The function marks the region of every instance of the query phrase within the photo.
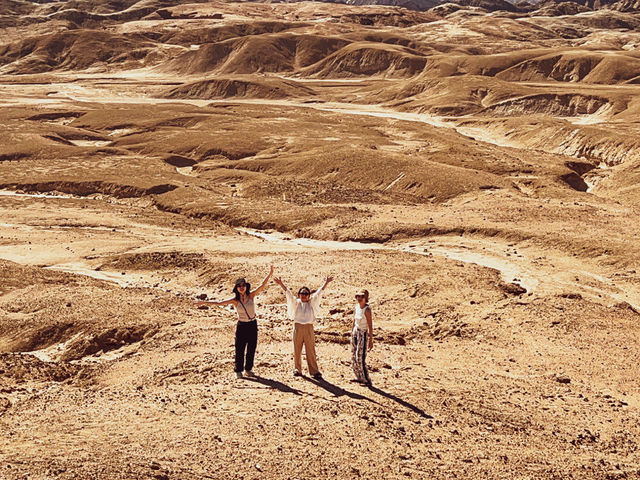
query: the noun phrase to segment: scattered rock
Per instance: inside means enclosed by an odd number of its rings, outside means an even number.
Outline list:
[[[502,283],[498,286],[503,292],[509,295],[514,295],[518,296],[527,293],[526,288],[516,283]]]
[[[633,312],[637,314],[640,314],[640,310],[628,302],[624,301],[611,305],[613,306],[609,307],[612,308],[623,310],[628,310]]]
[[[579,293],[564,293],[559,295],[561,296],[559,297],[570,299],[574,299],[579,300],[583,299],[583,296]]]
[[[0,397],[0,414],[11,407],[11,402],[8,398],[2,397]]]

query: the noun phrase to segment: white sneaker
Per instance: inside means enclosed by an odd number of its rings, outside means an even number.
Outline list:
[[[248,370],[244,372],[247,377],[256,377],[256,376],[253,372],[252,370]]]
[[[242,379],[243,377],[243,376],[242,372],[236,372],[236,378],[238,379]]]

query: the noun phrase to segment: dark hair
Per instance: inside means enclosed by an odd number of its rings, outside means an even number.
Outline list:
[[[309,293],[309,295],[311,294],[311,290],[307,287],[306,286],[302,286],[298,291],[298,296],[300,295],[303,290]]]
[[[235,300],[240,300],[240,294],[238,291],[238,285],[244,283],[246,286],[245,295],[249,295],[251,290],[251,286],[250,283],[246,282],[239,282],[237,281],[232,291],[235,295]]]

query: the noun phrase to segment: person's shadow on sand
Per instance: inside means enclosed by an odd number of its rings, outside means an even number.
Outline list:
[[[368,385],[369,390],[377,394],[389,399],[410,410],[416,413],[423,418],[428,419],[433,419],[434,417],[428,414],[418,407],[390,393],[384,391],[372,385]]]
[[[286,393],[291,393],[300,396],[305,393],[288,385],[279,381],[263,377],[257,376],[258,375],[251,377],[244,377],[244,379],[249,381],[258,383],[280,391]]]
[[[326,379],[322,378],[317,379],[310,377],[303,376],[304,379],[322,388],[336,396],[336,397],[345,396],[345,395],[351,398],[359,400],[365,400],[373,403],[380,404],[377,402],[367,397],[347,390],[337,385],[330,383]]]

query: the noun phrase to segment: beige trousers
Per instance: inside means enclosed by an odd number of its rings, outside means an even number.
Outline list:
[[[309,374],[312,375],[319,373],[315,349],[315,337],[313,324],[306,324],[294,323],[293,341],[294,345],[294,359],[295,369],[302,373],[302,349],[304,344]]]

